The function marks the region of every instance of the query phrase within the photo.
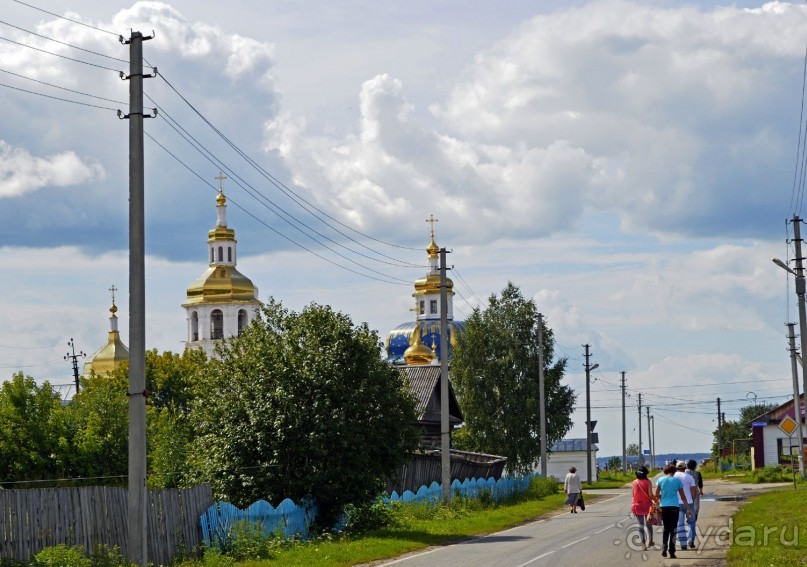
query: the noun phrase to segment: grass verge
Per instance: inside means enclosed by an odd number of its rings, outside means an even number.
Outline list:
[[[803,490],[796,491],[792,490],[778,490],[754,496],[740,508],[733,518],[732,544],[727,555],[727,566],[731,567],[786,566],[807,566],[807,509],[804,505],[807,498]]]

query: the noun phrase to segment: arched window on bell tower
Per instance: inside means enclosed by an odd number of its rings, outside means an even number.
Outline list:
[[[191,336],[190,341],[199,341],[198,322],[198,314],[195,310],[191,316]]]
[[[221,310],[217,309],[212,311],[211,316],[211,339],[215,340],[223,338],[223,314]]]
[[[248,324],[248,316],[246,310],[242,309],[238,311],[238,333],[239,335],[244,331]]]

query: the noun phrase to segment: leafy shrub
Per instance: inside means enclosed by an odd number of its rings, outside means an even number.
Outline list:
[[[236,564],[234,559],[225,555],[219,550],[216,548],[211,548],[206,550],[203,556],[201,564],[202,567],[232,567]]]
[[[128,565],[128,563],[120,552],[119,547],[111,547],[103,545],[96,545],[90,557],[92,567],[119,567],[123,565]]]
[[[63,544],[46,548],[33,556],[31,563],[31,567],[93,567],[92,562],[84,553],[83,548],[78,546],[72,547]]]
[[[345,508],[346,523],[347,527],[345,531],[351,534],[358,534],[380,529],[395,524],[397,520],[397,512],[401,506],[401,502],[395,502],[385,503],[382,498],[378,498],[369,504],[357,505],[349,504]]]
[[[558,493],[560,489],[558,482],[551,478],[531,477],[530,484],[527,494],[529,499],[541,499],[547,496]]]
[[[272,557],[273,551],[282,543],[282,539],[276,534],[268,534],[264,532],[263,526],[259,523],[244,520],[236,523],[232,528],[227,538],[227,544],[223,550],[224,554],[238,561],[257,559],[267,559]]]

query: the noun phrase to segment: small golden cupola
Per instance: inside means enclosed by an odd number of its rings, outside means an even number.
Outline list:
[[[420,327],[417,322],[417,314],[419,310],[416,302],[416,307],[412,311],[416,312],[415,323],[412,332],[410,341],[410,345],[404,352],[403,357],[405,362],[410,365],[426,365],[431,363],[436,357],[436,352],[425,345],[422,340]]]
[[[208,252],[208,269],[187,288],[186,302],[181,305],[186,311],[188,319],[188,337],[186,348],[204,348],[209,354],[213,354],[215,342],[242,332],[255,316],[260,303],[258,299],[258,289],[251,280],[239,272],[236,267],[237,261],[235,231],[227,226],[226,213],[226,197],[223,192],[223,180],[228,178],[221,173],[216,178],[219,182],[218,194],[216,198],[217,220],[216,226],[208,232],[207,244]]]
[[[122,362],[129,360],[129,353],[128,349],[121,340],[118,328],[117,307],[115,303],[115,293],[118,289],[113,285],[110,289],[112,296],[112,304],[109,310],[111,314],[110,319],[110,329],[107,342],[103,347],[90,357],[86,361],[83,368],[83,375],[88,376],[93,372],[97,375],[105,374],[118,368]]]

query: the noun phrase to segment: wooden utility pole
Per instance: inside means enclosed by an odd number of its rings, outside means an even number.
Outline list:
[[[622,405],[622,470],[623,474],[627,474],[627,460],[626,437],[626,380],[625,376],[626,372],[622,370],[621,375],[621,383]]]
[[[547,429],[546,410],[545,387],[544,365],[543,354],[543,325],[542,314],[538,313],[538,348],[539,370],[539,409],[540,431],[540,462],[541,478],[547,478]]]

